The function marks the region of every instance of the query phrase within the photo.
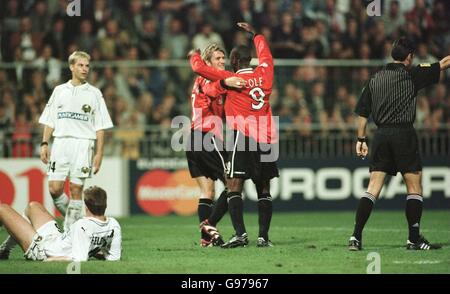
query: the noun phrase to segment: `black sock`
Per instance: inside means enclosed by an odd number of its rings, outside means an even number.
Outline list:
[[[213,201],[210,199],[204,198],[200,198],[198,204],[198,210],[199,222],[201,222],[208,218],[211,213],[213,204]],[[201,235],[202,239],[209,240],[210,238],[208,234],[207,233],[201,232]]]
[[[408,194],[407,197],[406,207],[405,211],[407,220],[408,221],[409,235],[408,240],[413,243],[417,242],[419,238],[420,226],[420,222],[422,213],[423,203],[423,199],[421,195],[415,194]]]
[[[210,225],[214,226],[218,225],[217,224],[222,218],[224,216],[228,209],[227,194],[227,190],[225,189],[220,195],[218,199],[215,204],[211,214],[208,219]]]
[[[231,218],[232,223],[237,235],[241,235],[246,232],[246,231],[243,218],[243,202],[242,198],[241,193],[237,192],[230,192],[227,194],[228,200],[228,207]]]
[[[272,215],[272,200],[271,195],[267,193],[267,194],[258,195],[258,217],[259,225],[259,237],[260,237],[264,238],[267,242],[269,240],[268,233],[270,226]]]
[[[355,225],[353,235],[357,240],[361,241],[362,239],[362,232],[367,221],[371,213],[374,204],[376,200],[376,198],[371,194],[367,192],[365,192],[364,196],[360,199],[355,218]]]

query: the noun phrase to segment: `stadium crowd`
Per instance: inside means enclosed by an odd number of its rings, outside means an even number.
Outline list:
[[[268,40],[275,58],[296,60],[333,59],[358,59],[362,62],[372,60],[390,60],[391,42],[402,34],[417,43],[416,63],[432,63],[450,53],[450,2],[441,0],[382,0],[382,16],[368,16],[365,5],[372,1],[348,0],[239,0],[234,1],[216,0],[83,0],[80,17],[69,17],[66,11],[68,0],[4,0],[0,14],[0,142],[19,142],[11,149],[0,147],[0,156],[31,156],[34,150],[32,145],[24,142],[40,135],[37,121],[54,87],[70,78],[70,73],[67,67],[67,58],[75,49],[90,52],[93,61],[109,61],[128,60],[136,66],[114,66],[106,63],[91,69],[89,82],[101,89],[115,126],[127,128],[134,131],[114,132],[118,139],[128,140],[133,157],[136,144],[145,134],[144,130],[147,125],[170,126],[171,118],[178,114],[190,114],[189,92],[194,76],[188,67],[162,66],[152,67],[135,65],[141,60],[186,60],[186,54],[192,48],[204,48],[211,42],[217,43],[229,51],[234,45],[249,43],[245,33],[236,29],[235,22],[242,21],[252,23]],[[353,110],[364,84],[378,67],[369,66],[347,67],[311,66],[276,66],[276,81],[271,98],[274,114],[280,116],[280,122],[293,126],[300,136],[309,137],[315,124],[320,125],[322,133],[334,128],[345,132],[354,119]],[[437,86],[419,95],[416,124],[435,131],[445,124],[450,124],[450,78],[447,74]],[[13,62],[13,67],[3,66]]]

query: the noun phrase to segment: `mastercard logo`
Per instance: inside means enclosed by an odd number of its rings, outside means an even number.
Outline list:
[[[146,172],[138,181],[135,193],[139,207],[149,214],[156,216],[162,216],[173,212],[179,215],[192,215],[197,212],[198,202],[198,197],[200,194],[200,190],[195,181],[191,178],[188,169],[178,170],[174,172],[170,172],[166,170],[154,170]]]

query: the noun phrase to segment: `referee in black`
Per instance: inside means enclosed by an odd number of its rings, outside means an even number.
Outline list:
[[[362,231],[371,213],[373,206],[381,191],[386,174],[395,176],[397,172],[401,172],[407,188],[406,207],[406,215],[409,231],[409,235],[406,248],[410,250],[421,250],[440,249],[439,245],[430,244],[419,232],[423,198],[421,181],[422,165],[419,152],[417,135],[413,127],[416,113],[416,98],[418,90],[439,82],[440,72],[450,67],[450,56],[446,57],[439,62],[431,64],[424,64],[411,68],[414,54],[414,44],[407,39],[403,37],[394,42],[391,54],[394,62],[387,64],[384,68],[373,75],[363,90],[355,110],[358,115],[358,130],[356,148],[357,155],[363,157],[369,155],[366,134],[366,126],[370,114],[378,128],[374,135],[370,156],[370,180],[367,190],[361,198],[356,212],[354,232],[349,241],[349,250],[357,251],[362,249]]]

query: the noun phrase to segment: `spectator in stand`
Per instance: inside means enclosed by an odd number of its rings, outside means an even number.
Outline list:
[[[31,139],[32,139],[30,118],[28,113],[20,109],[16,115],[16,120],[13,126],[12,141],[13,146],[12,151],[12,157],[31,157],[33,149]]]
[[[50,29],[50,23],[48,20],[50,17],[46,1],[42,0],[37,0],[32,8],[29,15],[30,15],[31,24],[32,28],[31,29],[32,31],[37,33],[41,33],[45,32]]]
[[[85,19],[81,21],[80,27],[80,31],[78,35],[75,40],[75,42],[80,49],[89,52],[91,52],[94,47],[96,44],[96,39],[94,35],[92,21],[89,19]]]
[[[227,45],[232,46],[248,43],[241,32],[236,32],[230,19],[251,21],[267,39],[276,58],[291,58],[362,59],[366,61],[376,58],[389,62],[392,40],[400,35],[406,35],[419,45],[416,54],[416,63],[426,63],[450,54],[449,21],[450,2],[443,0],[411,0],[407,1],[385,0],[382,17],[369,17],[366,12],[367,1],[307,0],[241,0],[228,2],[224,0],[190,1],[113,1],[103,0],[87,1],[82,11],[83,18],[68,18],[66,14],[67,1],[45,0],[25,1],[5,0],[4,8],[0,13],[0,58],[2,62],[16,62],[10,69],[0,68],[0,100],[4,105],[6,115],[12,123],[17,109],[27,103],[26,110],[33,119],[43,108],[42,94],[69,77],[70,73],[66,67],[57,65],[75,50],[80,49],[90,51],[95,60],[112,62],[122,59],[139,61],[157,59],[163,62],[175,58],[184,58],[187,40],[193,40],[192,48],[203,48],[212,41],[223,45],[223,38],[228,37]],[[113,85],[105,84],[104,65],[98,67],[98,77],[92,76],[94,84],[100,83],[105,91],[105,98],[112,111],[115,107],[113,102],[118,96],[124,99],[131,105],[143,92],[150,92],[154,99],[154,106],[146,114],[149,122],[166,93],[173,93],[176,101],[176,112],[188,114],[189,104],[181,99],[189,89],[191,76],[185,73],[186,68],[170,67],[126,67],[109,64],[114,70],[107,69],[108,80],[113,80]],[[329,121],[340,121],[334,109],[345,107],[345,102],[336,102],[335,94],[339,86],[347,86],[348,97],[359,94],[362,85],[376,68],[327,67],[319,73],[319,67],[304,66],[300,68],[289,66],[276,66],[274,76],[280,90],[284,89],[286,84],[291,83],[303,90],[313,122],[324,121],[323,115],[316,111],[312,91],[319,80],[325,84],[324,109],[330,113]],[[441,83],[445,89],[444,98],[440,98],[442,89],[429,89],[423,94],[430,109],[429,117],[435,117],[434,121],[445,122],[450,118],[448,95],[450,91],[450,76],[444,74]],[[283,120],[292,121],[298,112],[287,109],[279,103],[273,114],[283,115]],[[170,120],[166,115],[157,122],[166,124]],[[33,68],[27,67],[30,62],[38,65],[39,73]],[[35,97],[32,104],[28,93]],[[342,121],[348,121],[344,115]],[[443,107],[442,114],[438,107]]]
[[[434,21],[429,10],[426,6],[426,4],[425,0],[415,0],[415,6],[410,11],[406,13],[406,18],[408,21],[412,21],[420,26],[422,32],[427,32],[431,31],[434,27]]]
[[[236,7],[233,8],[233,13],[232,11],[231,16],[232,20],[231,23],[236,23],[240,21],[244,21],[248,23],[254,23],[253,18],[254,20],[254,12],[252,8],[252,4],[250,0],[239,0],[236,6]]]
[[[125,31],[120,29],[118,22],[112,19],[107,21],[106,26],[106,35],[100,38],[98,44],[102,57],[108,60],[114,60],[119,58],[125,56],[125,48],[129,45],[130,41],[129,34]]]
[[[229,34],[232,28],[232,24],[229,12],[226,7],[222,6],[221,0],[207,0],[206,8],[203,14],[205,22],[206,22],[212,25],[212,29],[216,32],[221,35],[222,38],[226,38]],[[225,44],[230,44],[230,40],[226,40]]]
[[[192,41],[192,47],[200,50],[203,51],[209,44],[214,43],[221,47],[221,48],[225,48],[223,40],[221,36],[217,33],[213,31],[213,27],[209,22],[208,24],[207,22],[200,25],[200,32],[195,35]]]
[[[43,47],[40,57],[34,61],[34,65],[36,65],[40,70],[44,72],[44,76],[46,84],[48,88],[53,88],[60,83],[61,77],[61,62],[57,59],[53,57],[52,47],[48,44]]]
[[[161,36],[157,26],[156,20],[153,18],[149,18],[144,21],[143,28],[141,32],[139,48],[143,59],[150,59],[155,58],[159,55],[159,51],[161,42]]]
[[[298,58],[302,55],[304,51],[304,47],[300,43],[300,37],[298,33],[298,28],[294,26],[293,18],[290,12],[284,12],[281,16],[281,21],[280,25],[275,28],[273,32],[272,47],[274,51],[274,58]]]
[[[169,50],[171,58],[176,59],[181,59],[185,58],[189,44],[189,40],[187,36],[182,32],[182,24],[180,20],[174,17],[170,22],[168,32],[163,35],[163,47]]]
[[[7,143],[8,141],[8,137],[12,123],[10,118],[8,117],[5,104],[0,100],[0,153],[0,157],[6,157],[10,154],[7,153],[8,149]]]
[[[430,127],[431,125],[431,120],[430,109],[427,98],[426,96],[419,96],[417,101],[416,120],[416,126],[420,128],[421,127]]]
[[[391,35],[394,33],[401,27],[405,24],[405,20],[404,16],[400,10],[400,5],[399,1],[395,0],[391,1],[390,0],[389,11],[389,12],[382,15],[382,20],[385,25],[387,35]]]
[[[427,44],[422,42],[418,45],[417,50],[415,56],[414,65],[416,65],[424,63],[434,63],[438,61],[438,59],[433,56],[430,53],[429,55]]]
[[[63,18],[56,18],[53,22],[50,31],[44,36],[43,43],[51,46],[53,55],[56,59],[63,60],[65,57],[65,50],[67,45],[68,37],[64,32],[65,28],[65,24]]]

